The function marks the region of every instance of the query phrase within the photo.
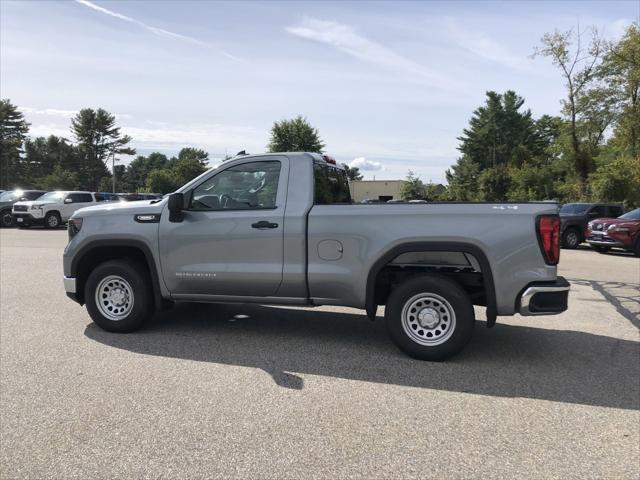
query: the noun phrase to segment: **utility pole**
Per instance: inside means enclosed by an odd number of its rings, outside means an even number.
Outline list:
[[[116,194],[116,188],[115,190],[116,182],[115,161],[115,145],[113,145],[111,150],[112,162],[112,193]]]

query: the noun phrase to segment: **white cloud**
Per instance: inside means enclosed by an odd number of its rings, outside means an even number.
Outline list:
[[[468,51],[476,55],[489,60],[517,70],[531,71],[533,67],[527,56],[519,56],[511,52],[508,48],[492,39],[488,36],[479,32],[474,32],[461,27],[450,19],[446,23],[447,32],[453,41],[458,45]]]
[[[18,106],[18,110],[26,114],[35,115],[42,115],[65,118],[71,118],[75,116],[78,112],[77,110],[67,110],[48,108],[41,109],[30,107],[22,106]],[[123,114],[115,113],[114,116],[119,120],[132,118],[132,116],[128,114]]]
[[[350,26],[335,22],[311,18],[306,18],[300,25],[285,27],[286,31],[291,34],[302,38],[331,46],[362,61],[380,66],[410,77],[405,80],[416,80],[421,81],[431,86],[445,90],[456,90],[462,87],[460,82],[434,71],[418,63],[395,52],[389,48],[359,34]]]
[[[177,39],[200,46],[210,48],[217,48],[205,41],[189,36],[184,35],[149,25],[143,22],[100,6],[88,0],[76,0],[76,2],[87,7],[115,18],[131,23],[160,36]],[[238,61],[242,61],[240,58],[220,49],[220,53],[226,57]]]
[[[22,112],[27,114],[44,115],[60,117],[65,118],[71,118],[76,115],[77,111],[71,110],[64,110],[48,108],[44,109],[38,109],[30,107],[19,106],[18,109]]]
[[[609,34],[614,40],[618,40],[622,38],[634,20],[630,19],[621,18],[611,23],[608,28],[605,29],[604,34]]]
[[[349,167],[353,168],[355,167],[363,171],[379,171],[384,170],[383,166],[380,162],[367,160],[365,157],[358,157],[353,160],[349,163]]]

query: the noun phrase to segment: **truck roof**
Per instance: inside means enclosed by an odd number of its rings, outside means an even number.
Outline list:
[[[344,170],[343,166],[339,164],[334,158],[328,155],[314,152],[268,152],[270,153],[250,154],[243,154],[234,156],[231,160],[235,160],[239,158],[249,158],[271,156],[280,156],[284,155],[290,158],[301,157],[307,158],[309,157],[316,162],[329,164],[339,169]]]

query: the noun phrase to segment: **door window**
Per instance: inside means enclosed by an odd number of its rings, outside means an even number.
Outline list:
[[[236,210],[269,209],[276,208],[277,189],[280,175],[281,165],[279,161],[262,161],[241,164],[231,167],[221,172],[204,182],[194,189],[190,203],[190,210]]]
[[[601,206],[596,206],[592,207],[589,211],[588,216],[590,219],[594,219],[606,217],[606,214],[605,207],[600,205]]]
[[[71,203],[85,203],[92,202],[93,200],[92,195],[89,193],[72,193],[66,198],[71,199]]]
[[[609,214],[608,216],[612,218],[616,218],[622,215],[623,211],[621,207],[617,206],[610,206],[609,209]]]

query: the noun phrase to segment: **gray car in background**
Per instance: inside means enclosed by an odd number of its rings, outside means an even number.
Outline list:
[[[198,177],[164,199],[96,206],[77,210],[69,221],[69,242],[64,253],[64,283],[68,296],[86,307],[94,322],[110,332],[136,331],[155,311],[177,301],[198,302],[245,302],[292,305],[339,305],[363,309],[374,320],[379,305],[385,305],[385,320],[390,337],[406,353],[419,359],[444,360],[462,349],[470,340],[475,324],[474,305],[486,306],[487,326],[493,326],[498,315],[549,315],[566,311],[569,285],[558,273],[560,222],[556,203],[454,203],[352,204],[346,173],[328,157],[304,152],[240,156]]]

